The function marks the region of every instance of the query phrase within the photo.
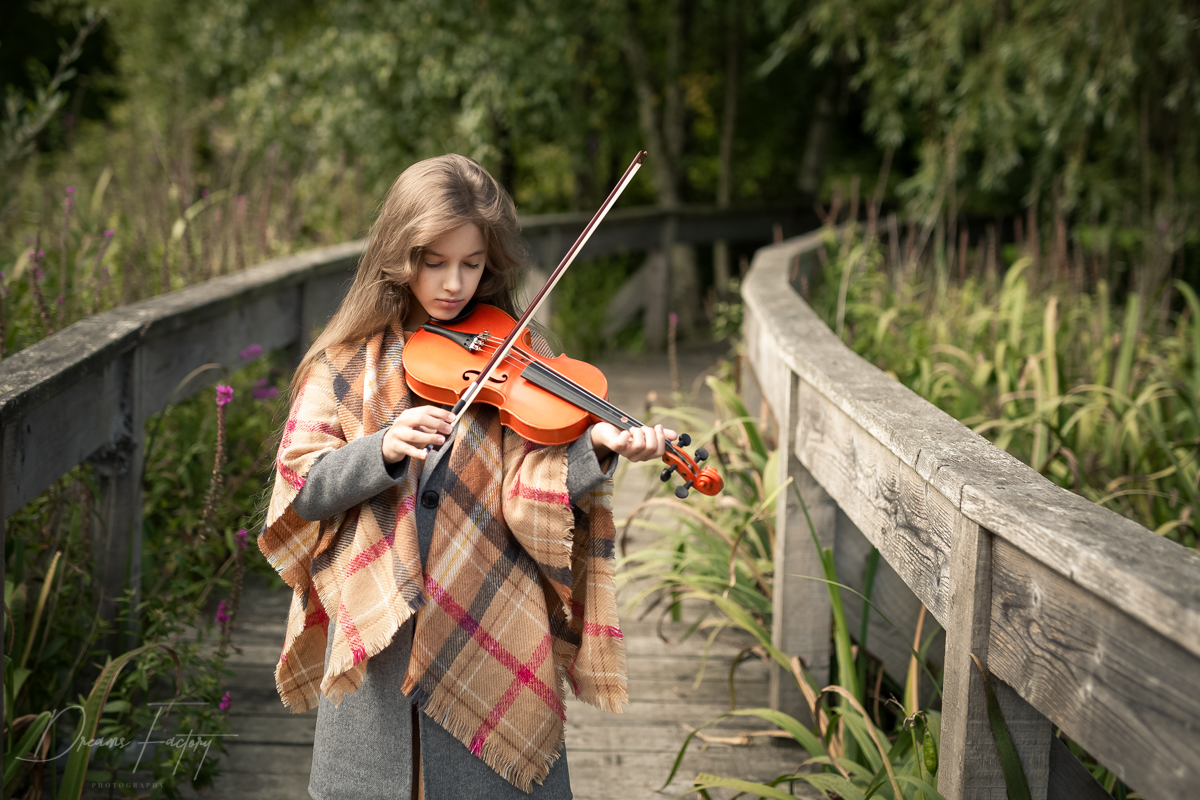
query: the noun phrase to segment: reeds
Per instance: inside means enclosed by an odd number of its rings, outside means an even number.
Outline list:
[[[1068,250],[1066,229],[1057,224],[1051,256],[1041,253],[1035,226],[1018,226],[1021,243],[1010,251],[1015,261],[998,277],[994,228],[969,252],[960,249],[960,257],[977,268],[963,271],[953,280],[933,256],[918,263],[910,251],[895,263],[896,242],[886,245],[852,225],[829,231],[822,275],[811,305],[856,352],[953,416],[1060,485],[1128,517],[1189,548],[1197,545],[1196,515],[1199,507],[1197,448],[1200,444],[1200,301],[1189,285],[1179,281],[1158,289],[1158,297],[1170,289],[1185,301],[1182,313],[1163,315],[1163,305],[1134,292],[1115,299],[1107,279],[1084,274],[1089,257],[1078,241]]]

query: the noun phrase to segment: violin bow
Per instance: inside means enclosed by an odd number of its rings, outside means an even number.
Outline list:
[[[504,361],[536,312],[604,218],[631,181],[646,157],[646,151],[640,150],[616,185],[517,322],[512,330],[493,354],[490,360],[451,410],[453,418],[449,440],[453,437],[455,427],[499,364]],[[431,444],[425,450],[432,450]]]

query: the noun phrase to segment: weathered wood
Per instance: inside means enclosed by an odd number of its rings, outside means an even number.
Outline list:
[[[813,537],[813,531],[821,547],[832,547],[835,537],[837,506],[817,481],[792,454],[783,462],[808,510],[812,525],[811,531],[795,492],[790,491],[777,503],[779,518],[776,529],[775,570],[773,605],[772,645],[786,654],[800,656],[819,686],[825,686],[830,678],[831,644],[829,633],[831,610],[827,586],[821,581],[823,574]],[[772,706],[803,720],[812,720],[793,680],[779,669],[772,673],[769,698]]]
[[[987,666],[989,660],[993,541],[991,535],[974,522],[960,517],[955,525],[951,563],[951,596],[943,695],[939,791],[949,800],[968,798],[1004,800],[1008,797],[988,716],[982,678],[971,656]],[[1009,687],[993,676],[991,681],[1022,764],[1033,800],[1047,799],[1050,723]]]
[[[949,589],[949,554],[953,525],[959,513],[952,502],[934,488],[910,466],[876,440],[844,412],[806,382],[800,382],[801,410],[795,455],[815,475],[844,512],[883,556],[938,621],[945,624]]]
[[[329,305],[320,292],[343,280],[362,244],[348,243],[273,261],[254,268],[76,322],[63,331],[0,362],[0,423],[12,434],[5,437],[3,515],[9,516],[81,460],[102,448],[118,450],[129,443],[120,437],[135,424],[122,409],[136,404],[144,418],[166,405],[181,378],[197,366],[212,361],[236,367],[241,347],[258,342],[266,348],[284,346],[297,338],[301,316],[299,286],[309,280],[316,284],[309,308],[322,309]],[[123,358],[144,347],[142,381],[137,385],[136,398],[123,393]],[[173,398],[178,400],[216,378],[205,375]]]
[[[991,784],[999,790],[983,797],[1004,797],[1003,782],[987,717],[986,701],[982,679],[969,656],[973,654],[986,664],[988,655],[991,590],[991,536],[977,524],[959,517],[954,531],[951,564],[949,616],[946,621],[947,643],[942,706],[942,736],[940,746],[939,791],[949,800],[968,797],[971,787]]]
[[[1063,576],[1095,592],[1109,596],[1120,609],[1194,653],[1200,654],[1200,553],[1176,546],[1133,522],[1055,486],[1028,467],[997,448],[849,351],[788,285],[790,258],[815,246],[817,234],[761,249],[742,287],[747,317],[746,334],[771,343],[750,350],[756,366],[760,357],[783,362],[832,405],[971,518],[1030,553]],[[873,532],[856,520],[869,539]]]
[[[1200,658],[1113,607],[1111,594],[1095,596],[999,537],[993,545],[990,669],[1059,725],[1063,731],[1143,796],[1157,798],[1191,798],[1200,779]]]
[[[836,507],[793,455],[800,401],[798,378],[790,372],[783,376],[773,374],[769,365],[763,365],[769,385],[784,384],[776,414],[778,420],[781,451],[790,455],[779,459],[779,486],[791,478],[808,508],[812,529],[793,488],[788,487],[777,501],[775,548],[773,558],[775,564],[772,625],[772,645],[784,653],[801,656],[820,688],[828,681],[831,647],[828,631],[831,609],[827,586],[814,578],[822,577],[820,556],[813,540],[813,531],[824,546],[833,546],[836,521]],[[769,688],[769,706],[801,720],[812,720],[806,701],[793,675],[772,661]]]
[[[1053,485],[1038,476],[1038,480],[1025,483],[970,485],[963,490],[962,511],[976,519],[987,520],[990,529],[1069,580],[1105,599],[1149,628],[1173,641],[1196,656],[1200,656],[1200,553],[1180,546],[1123,517]]]
[[[128,586],[132,591],[128,606],[130,631],[136,631],[139,626],[138,605],[141,599],[142,551],[142,472],[144,457],[144,424],[146,417],[139,389],[144,373],[144,351],[135,348],[114,364],[118,373],[116,394],[122,399],[110,417],[107,443],[88,458],[98,477],[100,525],[92,539],[92,553],[97,565],[101,594],[99,611],[104,620],[115,617],[117,603]],[[128,649],[122,632],[117,631],[110,641],[100,643],[103,648]]]

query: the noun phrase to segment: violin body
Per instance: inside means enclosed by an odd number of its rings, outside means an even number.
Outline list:
[[[587,411],[536,385],[523,376],[525,359],[532,358],[601,398],[607,397],[608,384],[603,372],[590,364],[563,356],[547,357],[535,352],[528,328],[519,337],[517,344],[521,351],[521,358],[508,358],[497,367],[475,399],[498,408],[502,424],[511,428],[528,440],[545,446],[570,443],[582,435],[597,418]],[[439,330],[461,334],[457,339],[424,328],[415,332],[404,347],[403,362],[408,385],[419,396],[436,403],[454,405],[488,363],[493,351],[485,346],[473,352],[462,343],[483,333],[489,341],[504,340],[515,326],[515,321],[499,308],[480,303],[466,319],[435,325]]]

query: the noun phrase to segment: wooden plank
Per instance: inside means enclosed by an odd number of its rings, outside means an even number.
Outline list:
[[[1105,599],[1149,628],[1173,641],[1196,656],[1200,656],[1200,553],[1176,544],[1123,517],[1039,478],[1037,482],[967,486],[963,493],[963,512],[975,519],[987,521],[989,529],[1084,589]]]
[[[222,373],[214,370],[198,376],[176,393],[176,386],[197,367],[207,363],[218,363],[235,370],[240,364],[239,353],[251,344],[260,344],[265,351],[286,346],[300,338],[300,294],[297,289],[258,299],[245,305],[221,309],[211,317],[196,321],[187,327],[168,331],[161,335],[148,334],[140,349],[144,352],[145,366],[141,392],[148,413],[153,414],[165,407],[169,401],[177,401],[220,379]]]
[[[99,610],[103,619],[112,620],[117,612],[117,600],[122,597],[127,587],[133,590],[129,604],[130,618],[127,624],[131,632],[139,629],[138,605],[141,599],[142,567],[142,470],[144,458],[144,427],[145,416],[138,389],[143,375],[144,362],[142,349],[135,349],[113,365],[121,368],[120,385],[116,388],[121,400],[108,432],[108,443],[91,457],[98,478],[100,525],[92,539],[92,553],[96,562],[102,593]],[[98,643],[104,649],[130,649],[118,630],[112,637]]]
[[[882,446],[915,471],[968,516],[1043,561],[1060,574],[1097,593],[1105,593],[1120,609],[1200,656],[1200,554],[1176,546],[1140,526],[1050,484],[1046,479],[966,428],[851,352],[788,286],[789,258],[817,243],[811,236],[759,251],[742,288],[748,327],[759,326],[759,336],[775,340],[774,352],[797,374]],[[856,520],[869,539],[874,533]]]
[[[1200,777],[1200,658],[1113,607],[1111,594],[1097,597],[998,537],[993,542],[993,585],[989,666],[993,673],[1009,684],[1078,743],[1143,796],[1158,798],[1191,798]]]
[[[697,748],[686,755],[674,780],[661,793],[657,793],[669,774],[673,759],[672,754],[614,753],[587,751],[574,751],[569,740],[566,744],[573,796],[579,800],[609,800],[614,797],[623,800],[659,800],[687,793],[697,773],[706,772],[758,782],[768,781],[799,765],[805,759],[800,753],[786,760],[772,746],[734,747],[711,745],[706,749]],[[822,794],[798,780],[795,784],[795,795],[800,798],[823,798]]]
[[[132,430],[122,392],[131,352],[110,360],[98,371],[80,376],[78,382],[47,398],[23,415],[12,419],[5,417],[3,465],[5,493],[3,507],[5,517],[14,513],[44,490],[68,470],[107,443],[113,442],[126,452],[131,442]]]
[[[943,693],[939,790],[948,799],[1006,800],[1008,796],[986,708],[986,698],[982,678],[971,656],[978,658],[985,666],[990,664],[989,634],[993,592],[992,581],[993,540],[991,534],[969,520],[960,518],[956,525],[952,555],[952,590]],[[993,676],[992,683],[1022,764],[1033,800],[1047,799],[1050,723],[1009,687]]]
[[[745,356],[762,398],[778,421],[789,403],[788,393],[791,382],[796,379],[794,374],[780,358],[776,350],[777,342],[769,336],[761,335],[761,328],[752,324],[746,326],[744,333]],[[759,405],[748,405],[747,409],[751,415],[759,415]]]
[[[942,736],[940,746],[938,789],[949,800],[970,797],[972,788],[981,786],[981,800],[1005,797],[1003,778],[992,738],[986,710],[986,699],[982,679],[969,656],[973,654],[986,664],[988,657],[991,591],[991,536],[976,523],[960,518],[956,524],[951,555],[951,590],[942,709]]]
[[[840,409],[808,384],[800,382],[800,417],[795,454],[806,468],[820,477],[821,484],[868,540],[879,549],[882,555],[938,621],[944,624],[947,617],[951,531],[959,514],[953,503]]]
[[[822,487],[793,456],[787,460],[788,469],[808,510],[812,525],[811,531],[794,492],[789,494],[782,513],[787,515],[787,529],[777,529],[775,562],[776,570],[774,618],[781,621],[773,629],[773,645],[787,654],[800,656],[815,679],[822,684],[830,679],[831,641],[829,634],[831,607],[825,584],[801,576],[823,576],[813,539],[813,531],[821,548],[832,547],[834,541],[837,507]]]
[[[795,492],[789,487],[777,502],[775,549],[773,560],[775,566],[772,625],[772,645],[789,656],[798,655],[821,687],[829,680],[831,653],[829,630],[831,609],[827,586],[804,576],[822,577],[820,556],[813,539],[814,532],[822,547],[833,547],[837,508],[828,495],[794,455],[800,397],[798,378],[790,372],[783,391],[782,406],[777,406],[782,450],[788,457],[779,459],[780,484],[790,477],[808,509],[808,519]],[[793,675],[773,663],[770,679],[769,700],[771,707],[811,724],[811,714]]]

